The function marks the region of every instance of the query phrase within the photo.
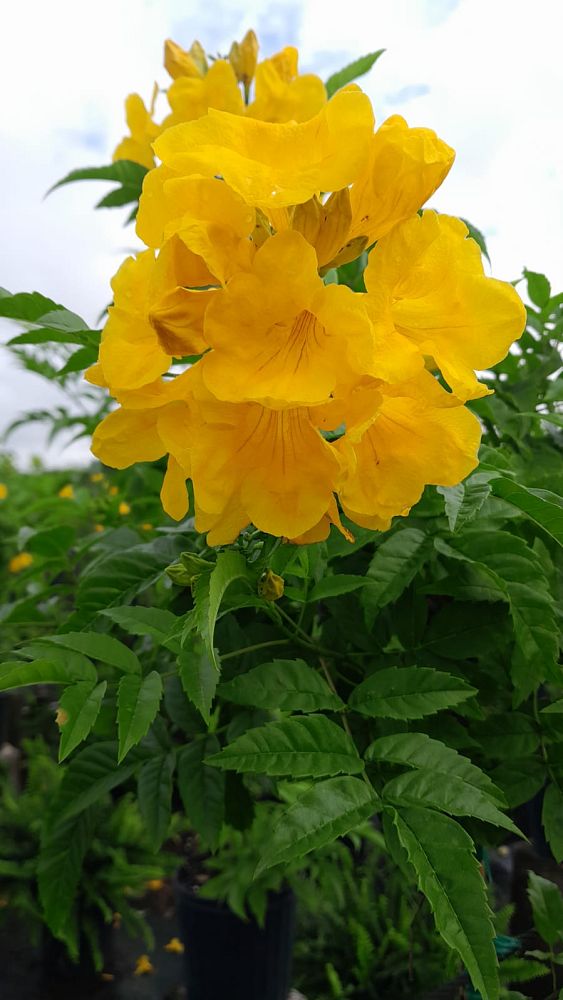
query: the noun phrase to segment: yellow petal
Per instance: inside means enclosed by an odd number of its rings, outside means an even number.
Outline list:
[[[229,55],[229,60],[233,68],[237,78],[243,85],[247,93],[255,72],[259,47],[256,35],[253,30],[248,30],[241,42],[233,42]]]
[[[200,43],[194,42],[190,50],[186,51],[170,39],[166,39],[164,47],[164,66],[173,79],[183,76],[199,78],[207,71],[207,61]]]
[[[205,320],[205,337],[215,350],[205,356],[202,369],[207,386],[218,398],[231,401],[258,401],[276,408],[318,404],[328,399],[338,383],[346,378],[359,378],[374,356],[371,326],[361,298],[343,286],[325,286],[317,273],[317,262],[314,250],[298,232],[286,231],[267,240],[255,257],[252,273],[236,275],[224,290],[215,295],[208,308]]]
[[[398,227],[376,246],[371,254],[365,277],[369,294],[380,312],[386,300],[395,329],[417,347],[422,355],[433,357],[452,391],[462,400],[483,395],[474,374],[474,369],[487,369],[505,357],[512,342],[521,335],[525,326],[525,309],[515,289],[509,284],[485,276],[479,247],[472,239],[467,239],[468,229],[461,220],[427,211]]]
[[[204,76],[198,77],[183,75],[177,77],[168,89],[167,96],[173,113],[162,123],[165,127],[182,122],[189,122],[206,114],[209,109],[217,109],[237,115],[244,114],[244,102],[231,64],[226,60],[217,59]]]
[[[352,222],[348,236],[348,241],[364,237],[368,246],[380,239],[396,225],[416,213],[443,181],[453,163],[455,152],[430,129],[408,127],[404,119],[394,115],[380,127],[371,140],[369,163],[363,175],[356,180],[351,189]]]
[[[167,470],[164,479],[160,495],[163,508],[168,515],[178,521],[183,519],[187,514],[189,506],[189,499],[186,484],[186,474],[184,469],[171,455],[168,460]]]
[[[157,430],[156,410],[127,410],[122,408],[112,412],[99,424],[94,433],[91,448],[94,455],[106,465],[115,468],[124,468],[141,461],[153,461],[165,455],[165,449]]]
[[[373,125],[373,114],[369,100],[359,89],[351,87],[338,92],[315,117],[303,123],[272,124],[213,110],[203,118],[167,129],[155,143],[156,152],[165,165],[181,173],[199,173],[210,178],[218,174],[250,204],[261,206],[285,206],[305,201],[321,191],[339,190],[349,184],[361,171],[367,161]]]
[[[326,103],[327,99],[326,89],[320,78],[311,74],[297,76],[297,50],[289,46],[275,56],[260,63],[256,69],[255,100],[249,105],[247,113],[252,117],[265,121],[282,123],[291,121],[304,122],[316,115]]]

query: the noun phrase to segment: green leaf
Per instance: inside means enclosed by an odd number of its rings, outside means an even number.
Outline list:
[[[556,861],[559,863],[563,862],[563,792],[556,784],[550,783],[546,788],[544,796],[542,812],[542,821],[546,837]]]
[[[162,681],[161,676],[157,671],[153,671],[143,678],[137,675],[125,675],[120,682],[118,691],[117,716],[119,740],[118,764],[122,761],[129,751],[145,736],[157,713],[162,695]]]
[[[529,870],[528,894],[533,912],[534,926],[542,938],[549,946],[553,946],[563,935],[563,898],[559,886],[551,881],[540,876]]]
[[[502,828],[519,835],[519,831],[512,821],[500,811],[495,800],[486,792],[454,774],[441,774],[433,770],[416,770],[397,776],[386,784],[382,793],[383,798],[398,805],[428,806],[455,816],[470,816]]]
[[[546,768],[545,763],[536,757],[527,758],[512,758],[505,760],[491,772],[492,778],[502,790],[505,795],[509,808],[514,809],[528,801],[543,787],[546,777]]]
[[[59,762],[63,761],[89,734],[98,716],[108,682],[104,681],[95,686],[89,681],[80,681],[65,689],[59,701],[59,727],[61,734],[59,750]]]
[[[528,296],[533,303],[541,309],[547,305],[551,296],[551,288],[550,283],[546,276],[540,273],[534,272],[524,268],[523,273],[527,283]]]
[[[422,733],[403,733],[380,738],[370,745],[365,754],[366,761],[373,762],[379,761],[400,764],[410,767],[433,772],[438,775],[454,776],[473,788],[482,791],[497,801],[501,806],[505,805],[504,796],[488,775],[457,751],[441,742]]]
[[[139,807],[144,820],[148,836],[153,850],[157,852],[168,834],[171,815],[172,783],[175,761],[174,754],[168,754],[148,761],[142,765],[138,778],[138,793]]]
[[[45,297],[37,292],[12,294],[7,292],[0,295],[0,316],[26,322],[36,322],[52,311],[64,310],[64,307]],[[86,328],[86,324],[82,325]]]
[[[177,616],[168,610],[154,607],[134,606],[127,605],[102,609],[99,613],[109,618],[130,634],[135,636],[146,635],[160,642],[164,641],[178,620]]]
[[[322,715],[302,716],[279,722],[272,722],[248,731],[225,747],[221,753],[209,758],[208,763],[229,770],[234,770],[240,773],[249,771],[271,775],[289,775],[294,778],[310,776],[317,777],[342,773],[349,774],[359,773],[365,768],[353,742],[343,729]]]
[[[275,826],[256,871],[256,877],[269,867],[290,862],[324,846],[345,835],[372,816],[380,806],[380,801],[373,790],[364,781],[351,777],[337,777],[315,784],[284,812]]]
[[[529,489],[507,478],[500,477],[493,480],[490,484],[493,494],[521,511],[553,537],[558,544],[563,546],[563,500],[558,496],[548,491]]]
[[[206,726],[202,719],[201,714],[193,705],[185,693],[179,676],[173,676],[166,679],[164,694],[164,702],[166,710],[172,722],[186,734],[190,737],[205,732]]]
[[[469,231],[468,236],[474,240],[478,245],[482,253],[490,264],[490,259],[484,235],[481,231],[466,219],[460,219],[467,227]]]
[[[424,563],[429,552],[429,540],[423,532],[415,528],[403,528],[384,541],[377,549],[368,569],[368,577],[371,582],[363,591],[361,599],[368,625],[372,625],[379,610],[391,602],[396,600],[411,582]]]
[[[241,553],[227,549],[218,555],[216,565],[210,574],[202,574],[196,581],[194,587],[194,598],[197,624],[199,632],[207,646],[209,656],[216,670],[220,670],[219,662],[214,645],[214,631],[222,599],[226,591],[232,583],[238,579],[248,579],[249,575],[246,562]]]
[[[500,963],[499,967],[501,982],[505,984],[530,982],[530,980],[550,974],[550,970],[548,966],[539,962],[516,956],[509,956]]]
[[[381,49],[368,54],[355,60],[339,71],[330,76],[325,85],[327,93],[327,97],[330,98],[338,90],[362,76],[366,74],[385,51],[385,49]]]
[[[78,960],[79,945],[76,923],[72,918],[72,912],[77,894],[85,856],[92,840],[94,829],[91,815],[87,812],[73,818],[59,822],[43,836],[38,862],[37,872],[39,897],[45,921],[54,936],[65,941],[74,960]]]
[[[416,649],[424,655],[428,653],[455,660],[461,660],[487,654],[505,642],[506,629],[502,627],[509,621],[505,604],[499,602],[479,607],[467,602],[455,601],[445,606],[435,614]]]
[[[491,491],[491,486],[489,482],[484,482],[474,476],[464,482],[453,487],[437,487],[437,492],[444,497],[445,510],[451,532],[460,531],[464,526],[475,518]]]
[[[209,724],[211,707],[220,675],[214,661],[210,658],[207,647],[196,637],[190,644],[189,648],[184,648],[177,661],[180,679],[185,693],[201,714],[206,723]]]
[[[429,668],[412,666],[403,668],[393,667],[384,669],[374,674],[363,682],[353,691],[349,701],[350,708],[369,716],[400,719],[418,719],[456,705],[468,699],[477,693],[476,689],[468,685],[465,681],[446,673]]]
[[[178,788],[186,815],[209,848],[214,850],[217,845],[219,833],[224,819],[225,803],[225,776],[223,772],[205,763],[205,758],[220,751],[220,745],[216,735],[209,735],[204,739],[197,739],[179,751],[177,763],[177,778]]]
[[[101,662],[115,667],[127,673],[140,673],[141,665],[135,653],[117,639],[102,633],[90,632],[71,632],[42,638],[42,642],[56,644],[68,649],[75,650]]]
[[[96,682],[97,675],[92,663],[85,672],[79,672],[75,667],[56,660],[40,659],[30,663],[19,661],[8,661],[0,664],[0,691],[5,691],[15,688],[39,684],[67,684],[79,680]]]
[[[481,875],[471,839],[462,827],[452,819],[432,810],[411,807],[394,810],[393,818],[399,839],[417,875],[419,889],[424,893],[433,911],[437,929],[449,946],[457,952],[467,969],[475,988],[480,991],[484,1000],[497,1000],[499,993],[497,962],[493,942],[494,933],[486,897],[485,882]]]
[[[62,822],[82,812],[113,789],[128,779],[146,758],[145,754],[136,751],[130,755],[127,763],[117,766],[116,761],[118,748],[116,743],[111,741],[94,743],[80,751],[70,762],[64,771],[63,779],[53,802],[51,811],[57,822]]]
[[[542,713],[548,714],[552,713],[557,714],[563,713],[563,699],[560,699],[541,709]]]
[[[539,745],[539,738],[534,721],[522,713],[512,712],[508,713],[491,715],[486,721],[475,723],[472,729],[472,733],[479,741],[486,755],[503,761],[533,754]]]
[[[291,712],[295,711],[310,712],[325,710],[337,711],[344,708],[343,702],[330,688],[324,678],[302,660],[275,660],[261,665],[220,685],[218,693],[228,701],[253,707]]]
[[[75,532],[73,528],[67,525],[57,525],[57,526],[34,532],[28,537],[25,544],[27,549],[34,554],[49,558],[57,557],[67,553],[75,541]]]
[[[96,167],[89,167],[73,170],[50,188],[47,194],[66,184],[83,180],[108,180],[117,182],[125,190],[130,194],[129,201],[137,200],[140,196],[144,177],[148,171],[146,167],[132,161],[124,160],[118,160],[106,166]]]
[[[326,576],[319,581],[312,589],[307,598],[308,603],[315,602],[339,596],[343,594],[349,593],[367,585],[370,581],[366,577],[354,575],[340,574],[335,575]]]

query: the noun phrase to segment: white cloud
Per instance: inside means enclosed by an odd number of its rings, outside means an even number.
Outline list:
[[[107,187],[91,183],[65,188],[42,200],[47,187],[73,167],[105,162],[123,132],[123,98],[133,90],[149,96],[154,78],[165,81],[161,67],[163,38],[171,35],[186,45],[197,35],[210,51],[221,52],[250,25],[258,29],[265,55],[288,42],[301,46],[301,65],[326,75],[367,50],[388,49],[364,85],[373,100],[378,119],[401,112],[411,124],[431,126],[458,151],[455,166],[433,203],[437,208],[467,217],[487,233],[495,274],[508,280],[518,276],[523,265],[548,273],[556,289],[563,287],[563,260],[560,247],[563,218],[561,107],[563,68],[559,50],[563,18],[558,0],[481,0],[277,0],[217,0],[205,6],[197,0],[99,0],[90,6],[71,0],[31,0],[9,6],[0,37],[0,88],[5,96],[0,123],[0,161],[1,209],[0,284],[12,290],[38,289],[93,321],[109,297],[109,280],[125,251],[136,242],[131,228],[123,229],[122,213],[91,210]],[[26,408],[56,404],[57,390],[16,369],[3,352],[0,427]],[[44,449],[41,434],[35,428],[13,439],[22,458]],[[72,454],[87,458],[87,447],[78,446]]]

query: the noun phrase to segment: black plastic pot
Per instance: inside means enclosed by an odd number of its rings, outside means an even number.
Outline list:
[[[200,898],[177,879],[175,885],[176,907],[180,937],[183,943],[189,1000],[287,1000],[290,989],[295,911],[295,898],[290,889],[270,895],[264,927],[260,928],[254,919],[243,921],[230,911],[225,904]]]

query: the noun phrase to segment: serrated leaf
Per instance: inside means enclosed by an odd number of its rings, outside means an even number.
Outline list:
[[[59,762],[63,761],[89,734],[98,716],[108,682],[104,681],[94,686],[90,681],[80,681],[65,689],[59,701],[59,717],[58,722],[61,735],[59,749]]]
[[[361,599],[368,625],[372,625],[379,610],[398,598],[410,583],[423,565],[430,550],[430,544],[427,536],[417,528],[405,528],[398,531],[379,545],[371,561],[367,575],[370,583],[362,592]]]
[[[483,879],[475,856],[473,842],[460,825],[450,818],[432,810],[411,807],[394,810],[393,818],[399,839],[417,875],[419,887],[430,903],[438,930],[448,945],[457,952],[467,969],[475,988],[480,991],[484,1000],[496,1000],[499,996],[498,970],[493,941],[494,932]]]
[[[64,307],[37,292],[11,294],[7,292],[0,296],[0,316],[26,322],[36,322],[52,311],[64,310]]]
[[[138,795],[139,807],[146,826],[148,836],[153,850],[158,851],[168,833],[171,815],[172,779],[175,763],[175,759],[172,753],[165,756],[157,757],[144,763],[140,770],[138,778]]]
[[[214,645],[214,631],[222,599],[226,591],[235,580],[249,578],[246,561],[241,553],[229,550],[219,553],[215,567],[209,574],[202,574],[196,581],[194,587],[194,599],[198,631],[207,647],[208,654],[216,670],[220,670],[219,662]]]
[[[386,718],[407,719],[417,719],[457,705],[475,695],[477,691],[462,680],[449,674],[429,668],[412,666],[403,668],[393,667],[378,671],[355,688],[349,700],[350,708],[369,716]]]
[[[272,722],[260,727],[250,730],[226,746],[221,753],[209,758],[208,763],[225,769],[240,772],[253,772],[271,775],[290,775],[294,778],[310,776],[317,777],[342,773],[349,774],[359,773],[365,768],[353,742],[343,729],[322,715],[314,715],[293,718],[280,722]]]
[[[92,818],[89,812],[85,812],[78,816],[59,822],[43,835],[38,861],[37,874],[39,896],[45,921],[54,936],[65,941],[74,960],[78,960],[78,935],[75,922],[71,918],[72,911],[77,893],[85,855],[90,845],[94,830]]]
[[[492,778],[504,792],[509,807],[513,809],[531,800],[544,785],[546,777],[546,764],[537,757],[521,758],[510,758],[503,761],[503,762],[491,772]]]
[[[383,789],[382,798],[399,805],[427,806],[455,816],[469,816],[505,829],[519,836],[520,832],[511,820],[501,812],[496,801],[486,792],[452,773],[448,775],[431,770],[420,769],[400,775],[388,782]]]
[[[344,702],[332,691],[322,676],[302,660],[275,660],[261,665],[220,685],[218,693],[229,702],[266,709],[277,709],[291,712],[295,711],[310,712],[325,710],[337,711],[344,708]]]
[[[179,676],[172,676],[166,680],[164,692],[164,704],[171,721],[187,735],[192,736],[205,732],[206,728],[200,713],[186,695]]]
[[[555,860],[559,863],[563,862],[563,791],[554,783],[550,783],[546,788],[544,796],[542,811],[542,822],[546,838],[549,844]]]
[[[189,648],[184,648],[177,660],[179,675],[183,689],[190,700],[196,707],[207,724],[209,723],[211,707],[219,679],[219,671],[208,653],[208,648],[197,636],[190,644]]]
[[[162,681],[161,676],[157,671],[153,671],[143,678],[137,675],[125,675],[120,682],[118,690],[117,715],[119,741],[118,764],[122,761],[129,751],[145,736],[157,713],[162,695]]]
[[[127,673],[141,673],[141,665],[135,653],[117,639],[102,633],[88,632],[71,632],[42,638],[42,643],[52,643],[68,649],[75,650],[101,662],[115,667]]]
[[[223,772],[205,763],[206,758],[220,751],[220,745],[216,736],[210,734],[204,739],[198,739],[180,750],[177,761],[177,778],[178,788],[186,814],[205,843],[212,850],[216,848],[219,834],[224,819],[225,805],[225,776]]]
[[[545,275],[524,268],[523,274],[527,282],[528,295],[531,301],[542,310],[548,303],[551,296],[551,286],[549,281]]]
[[[474,478],[469,479],[453,487],[437,487],[437,492],[444,497],[445,510],[451,532],[459,531],[468,523],[473,520],[490,494],[491,486],[489,482],[484,482]]]
[[[380,801],[376,794],[364,781],[351,777],[338,777],[317,783],[305,793],[283,813],[273,831],[256,871],[256,876],[268,868],[299,858],[345,835],[378,811]]]
[[[501,982],[505,984],[530,982],[530,980],[550,974],[550,970],[548,966],[539,962],[516,956],[509,956],[501,962],[499,967]]]
[[[365,577],[361,576],[344,574],[338,574],[330,576],[326,576],[319,581],[312,589],[307,598],[308,603],[315,602],[335,597],[355,591],[369,584],[369,580]]]
[[[558,544],[563,546],[563,500],[557,495],[544,490],[537,490],[529,489],[512,480],[502,477],[494,479],[490,484],[493,494],[521,511],[553,537]]]
[[[0,691],[5,691],[16,688],[38,684],[67,684],[79,680],[90,681],[94,683],[97,679],[96,671],[92,664],[85,670],[79,672],[74,665],[65,665],[62,661],[41,659],[30,663],[19,661],[6,661],[0,665]]]
[[[73,528],[66,525],[58,525],[53,527],[36,531],[29,535],[26,542],[26,549],[35,554],[48,558],[52,558],[66,554],[73,544],[76,536]]]
[[[134,606],[121,606],[102,609],[99,613],[109,618],[130,634],[136,636],[147,635],[160,642],[167,638],[169,633],[178,621],[178,617],[168,610],[154,607]]]
[[[80,168],[72,171],[52,186],[47,193],[48,194],[60,187],[69,183],[84,180],[108,180],[116,182],[131,192],[136,201],[141,193],[143,179],[147,172],[147,168],[135,162],[126,160],[118,160],[106,166]]]
[[[62,781],[51,807],[51,813],[57,822],[62,822],[82,812],[113,789],[128,779],[146,758],[145,754],[136,750],[130,755],[128,761],[120,766],[116,765],[118,747],[115,741],[93,743],[82,750],[73,758],[65,769]]]
[[[563,936],[563,898],[559,886],[553,882],[538,875],[532,871],[528,872],[528,893],[533,913],[534,926],[544,941],[551,947]]]
[[[330,76],[325,85],[327,93],[327,97],[330,98],[338,90],[362,76],[366,74],[385,51],[385,49],[381,49],[368,54],[355,60],[339,71]]]
[[[539,745],[539,735],[533,720],[522,713],[511,712],[509,713],[492,715],[485,721],[475,723],[472,728],[472,734],[477,737],[486,755],[500,760],[515,759],[533,754]]]
[[[367,762],[381,761],[399,764],[418,769],[429,770],[439,774],[455,776],[473,788],[482,791],[494,799],[501,806],[505,806],[505,800],[502,792],[494,783],[490,777],[468,759],[449,746],[422,733],[404,733],[379,738],[369,746],[364,756]]]
[[[440,609],[432,618],[421,641],[415,648],[424,655],[428,653],[455,660],[461,660],[489,653],[505,642],[505,630],[503,626],[509,621],[505,604],[499,602],[484,606],[477,609],[474,604],[467,602],[455,601]]]

